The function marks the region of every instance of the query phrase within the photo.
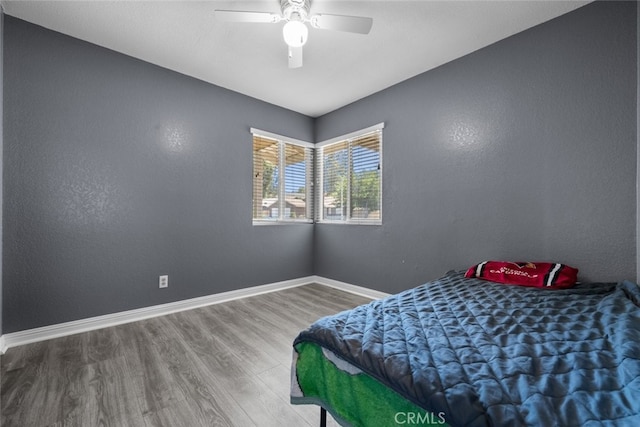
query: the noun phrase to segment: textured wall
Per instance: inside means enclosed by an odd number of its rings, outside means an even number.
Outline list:
[[[3,325],[2,321],[3,311],[3,291],[2,268],[3,264],[2,249],[2,239],[3,222],[2,196],[3,158],[3,111],[3,61],[3,44],[4,33],[3,29],[4,25],[4,14],[0,6],[0,337],[3,333]]]
[[[312,225],[254,227],[251,220],[252,154],[251,126],[304,140],[313,138],[313,119],[175,73],[7,16],[5,24],[5,203],[4,333],[267,283],[312,275]],[[169,274],[169,289],[158,290],[158,275]]]
[[[640,241],[640,54],[638,54],[637,61],[637,110],[636,109],[637,119],[636,133],[637,143],[637,168],[636,173],[637,177],[636,194],[637,205],[636,209],[637,213],[636,230],[636,254],[637,258],[636,267],[636,282],[640,284],[640,249],[638,249],[638,244]],[[640,50],[640,7],[637,7],[637,23],[636,27],[637,39],[637,49]]]
[[[582,280],[615,280],[636,278],[636,71],[637,67],[636,8],[635,2],[596,2],[409,80],[322,117],[316,121],[316,142],[384,121],[383,170],[383,225],[379,227],[320,225],[315,230],[315,273],[320,275],[392,293],[440,276],[449,269],[463,269],[484,259],[553,260],[579,267]]]

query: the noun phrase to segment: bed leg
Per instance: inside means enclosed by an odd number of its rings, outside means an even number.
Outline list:
[[[326,427],[327,418],[327,414],[326,410],[322,407],[320,409],[320,427]]]

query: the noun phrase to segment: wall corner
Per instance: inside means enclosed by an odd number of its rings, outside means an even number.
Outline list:
[[[636,153],[637,157],[636,170],[636,282],[640,284],[640,51],[640,6],[636,2],[636,59],[637,63],[636,72],[636,85],[637,89],[636,94],[636,116],[637,120],[636,127]]]
[[[3,194],[3,157],[4,147],[3,143],[4,127],[4,116],[3,112],[4,100],[4,96],[3,87],[4,77],[3,73],[4,69],[4,9],[2,5],[0,5],[0,352],[2,352],[2,339],[3,325],[2,321],[3,317],[3,283],[2,279],[3,275]]]

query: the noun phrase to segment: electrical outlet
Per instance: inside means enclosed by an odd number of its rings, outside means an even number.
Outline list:
[[[159,276],[159,288],[167,288],[168,286],[168,275],[163,275]]]

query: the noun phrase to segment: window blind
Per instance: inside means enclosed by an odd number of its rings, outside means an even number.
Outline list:
[[[351,185],[350,198],[350,219],[365,220],[380,220],[380,194],[381,190],[380,179],[381,175],[380,148],[381,144],[380,131],[375,131],[352,140],[350,145],[351,155],[351,177],[350,181]]]
[[[260,136],[254,135],[253,140],[253,220],[274,220],[278,218],[278,211],[280,195],[279,187],[280,173],[280,165],[279,141]]]
[[[326,221],[361,223],[379,223],[381,219],[381,155],[382,133],[381,127],[358,134],[352,134],[349,138],[320,145],[319,162],[318,169],[321,173],[321,200],[322,212],[319,216],[319,220]]]
[[[311,185],[313,162],[312,158],[313,152],[311,148],[288,143],[283,143],[284,154],[283,169],[284,173],[285,209],[283,219],[294,220],[308,220],[313,218],[313,199]]]
[[[253,140],[253,221],[311,221],[313,217],[313,191],[312,187],[313,165],[313,150],[310,146],[293,143],[254,133]]]

